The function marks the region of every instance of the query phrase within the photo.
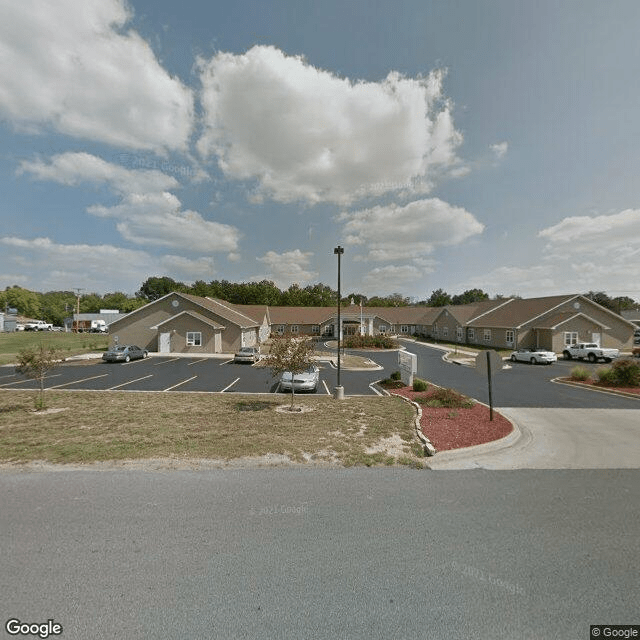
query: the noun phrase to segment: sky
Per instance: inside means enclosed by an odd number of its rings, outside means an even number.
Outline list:
[[[345,247],[341,262],[341,290],[373,296],[397,293],[422,301],[438,288],[453,295],[477,287],[492,295],[540,296],[598,291],[640,299],[640,3],[635,0],[322,0],[183,0],[178,3],[165,0],[0,0],[0,288],[16,285],[36,291],[135,292],[148,277],[165,275],[189,284],[198,280],[273,281],[281,288],[322,283],[337,288],[336,246]]]

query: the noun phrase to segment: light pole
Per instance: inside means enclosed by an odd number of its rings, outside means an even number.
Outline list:
[[[337,313],[337,385],[335,390],[336,394],[335,396],[337,400],[344,399],[344,389],[341,385],[340,379],[341,365],[340,353],[341,333],[341,256],[344,252],[344,248],[340,246],[334,248],[334,254],[338,256],[338,290]]]

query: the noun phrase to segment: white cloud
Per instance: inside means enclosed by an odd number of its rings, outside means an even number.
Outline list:
[[[377,295],[380,294],[387,294],[400,290],[424,277],[425,271],[413,265],[388,265],[383,267],[373,269],[364,276],[363,281],[365,287],[368,293]]]
[[[6,266],[13,263],[21,265],[22,281],[26,287],[36,291],[59,290],[69,290],[74,287],[83,287],[86,291],[105,292],[117,289],[133,293],[152,273],[162,273],[179,280],[192,281],[210,276],[214,273],[212,259],[207,257],[192,259],[171,255],[155,257],[143,251],[126,249],[111,245],[59,244],[48,238],[27,239],[15,237],[0,237],[0,243],[4,248]],[[8,285],[14,283],[11,275],[2,278]],[[119,283],[115,288],[113,282]]]
[[[490,148],[494,155],[497,160],[502,159],[506,154],[508,150],[508,142],[502,142],[490,145]]]
[[[406,78],[392,71],[382,82],[352,82],[311,66],[301,57],[288,56],[274,47],[255,46],[243,55],[220,53],[208,62],[200,61],[205,128],[197,147],[203,156],[218,155],[220,166],[228,178],[256,180],[259,184],[256,197],[268,196],[283,202],[301,200],[313,203],[323,201],[346,203],[365,196],[409,189],[413,193],[426,193],[438,171],[454,167],[458,161],[455,151],[462,139],[452,121],[450,104],[442,97],[443,72],[437,71],[424,78]]]
[[[415,201],[401,207],[397,205],[381,206],[349,213],[344,213],[337,219],[345,223],[343,231],[346,244],[365,247],[367,252],[361,259],[381,261],[423,257],[433,252],[436,247],[459,244],[470,237],[481,233],[484,227],[473,215],[462,208],[453,206],[436,198]]]
[[[134,31],[125,29],[131,16],[124,0],[57,0],[53,3],[30,0],[0,3],[0,116],[23,128],[44,132],[50,128],[71,136],[103,142],[123,147],[162,151],[168,149],[185,150],[192,131],[193,117],[193,92],[162,68],[148,44]]]
[[[39,179],[55,181],[67,185],[74,186],[86,181],[98,184],[107,183],[122,198],[119,204],[112,206],[93,205],[87,209],[89,213],[100,217],[116,219],[118,230],[125,239],[136,244],[165,246],[177,249],[202,252],[233,251],[237,248],[240,232],[232,226],[204,219],[199,213],[190,210],[182,211],[180,200],[167,190],[179,187],[179,183],[174,178],[156,170],[147,171],[126,169],[86,153],[68,153],[54,156],[48,164],[40,160],[20,163],[19,173],[31,173]]]
[[[288,288],[291,284],[296,283],[301,285],[307,283],[316,278],[318,274],[307,269],[313,252],[302,252],[298,249],[280,254],[273,251],[267,252],[264,256],[256,258],[256,260],[266,265],[269,271],[267,274],[256,276],[252,279],[259,280],[267,279],[273,281],[279,288]]]

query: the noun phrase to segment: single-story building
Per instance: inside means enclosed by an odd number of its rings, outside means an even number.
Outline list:
[[[319,338],[324,337],[357,335],[419,335],[436,340],[503,349],[538,347],[560,352],[566,344],[581,342],[596,342],[604,347],[614,347],[623,351],[632,349],[634,326],[632,322],[581,295],[569,295],[527,299],[513,298],[483,301],[466,305],[449,305],[445,307],[361,307],[352,303],[341,308],[339,329],[336,307],[273,307],[265,305],[238,305],[219,300],[173,292],[134,311],[109,325],[112,342],[135,344],[150,351],[181,353],[233,353],[241,347],[259,344],[272,335],[305,335]]]

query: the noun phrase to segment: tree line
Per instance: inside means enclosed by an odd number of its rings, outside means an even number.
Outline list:
[[[112,309],[124,313],[128,313],[148,303],[175,291],[202,297],[210,297],[224,300],[233,304],[280,306],[306,306],[327,307],[336,305],[338,297],[337,291],[321,283],[302,287],[293,283],[289,288],[282,290],[269,280],[236,283],[225,280],[215,280],[208,283],[201,280],[189,285],[166,276],[158,277],[148,277],[133,296],[118,292],[104,294],[86,293],[79,295],[72,291],[52,291],[44,293],[34,292],[15,285],[0,292],[0,310],[16,309],[19,315],[47,321],[60,326],[79,309],[79,313],[97,313],[102,309]],[[395,293],[385,296],[369,297],[356,291],[341,297],[341,304],[347,305],[352,303],[370,307],[441,306],[469,304],[490,299],[489,295],[480,289],[476,288],[452,296],[442,289],[433,290],[429,297],[420,301]],[[639,303],[627,296],[613,298],[602,292],[589,291],[585,296],[619,314],[623,310],[639,308]],[[503,299],[507,296],[498,295],[493,299]]]

